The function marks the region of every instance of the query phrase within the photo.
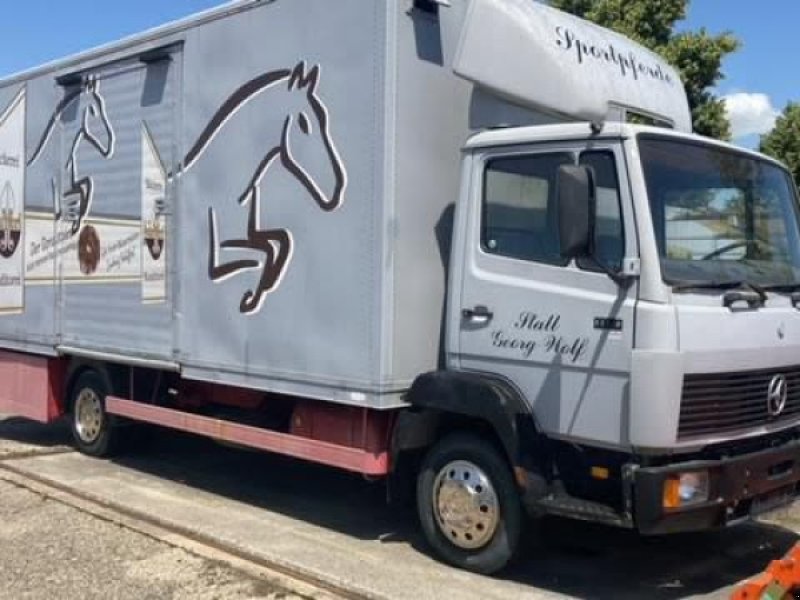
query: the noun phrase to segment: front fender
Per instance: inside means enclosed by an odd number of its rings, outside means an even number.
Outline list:
[[[482,421],[490,426],[503,446],[512,466],[530,469],[541,467],[544,457],[544,443],[537,430],[532,413],[521,395],[512,384],[496,376],[473,372],[451,371],[437,371],[421,375],[414,382],[407,396],[408,402],[414,407],[436,415],[456,415]]]

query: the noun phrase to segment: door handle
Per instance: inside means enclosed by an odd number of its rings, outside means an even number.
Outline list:
[[[476,324],[483,325],[489,323],[493,318],[493,313],[486,306],[478,305],[471,309],[462,309],[462,319],[470,321]]]

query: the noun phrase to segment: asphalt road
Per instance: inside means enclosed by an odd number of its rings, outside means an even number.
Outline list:
[[[338,471],[270,455],[221,447],[207,440],[168,433],[156,433],[147,446],[113,461],[97,461],[60,449],[66,434],[60,427],[43,427],[12,420],[0,423],[0,479],[4,467],[72,489],[130,512],[175,526],[184,533],[220,543],[374,598],[543,598],[630,599],[726,598],[735,583],[760,571],[771,560],[783,555],[798,539],[800,508],[786,512],[778,522],[745,525],[721,531],[649,539],[611,528],[550,519],[529,531],[529,540],[518,563],[498,578],[479,577],[448,568],[429,558],[412,514],[385,505],[383,486]],[[78,569],[90,569],[96,539],[111,536],[99,554],[110,570],[136,589],[138,575],[151,569],[158,575],[161,563],[144,557],[170,556],[169,549],[140,548],[115,541],[112,532],[93,530],[81,518],[48,517],[23,509],[31,499],[18,491],[10,491],[16,511],[7,516],[5,494],[0,495],[0,519],[19,528],[20,534],[9,545],[0,526],[0,551],[19,555],[20,560],[0,561],[0,586],[8,578],[2,569],[14,569],[18,590],[35,589],[46,571],[58,563],[57,573],[69,573],[69,556],[77,556]],[[231,593],[261,594],[252,581],[234,579],[191,561],[185,566],[172,561],[174,575],[163,579],[165,597],[181,593],[183,572],[191,572],[194,591],[228,585]],[[4,445],[14,444],[14,457],[2,458]],[[83,543],[89,544],[81,553],[70,550]],[[49,556],[45,548],[64,550]],[[40,550],[24,552],[25,543]],[[53,523],[59,523],[57,536],[53,535]]]

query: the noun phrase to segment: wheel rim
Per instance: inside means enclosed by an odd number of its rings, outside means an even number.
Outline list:
[[[84,388],[79,394],[76,399],[74,409],[74,421],[76,431],[82,442],[89,444],[94,443],[99,437],[102,431],[103,423],[103,410],[101,398],[95,391],[89,388]]]
[[[435,480],[433,490],[433,505],[436,522],[441,531],[450,542],[461,549],[474,550],[487,545],[494,535],[498,525],[500,514],[498,497],[490,479],[482,469],[469,461],[453,461],[440,470]]]

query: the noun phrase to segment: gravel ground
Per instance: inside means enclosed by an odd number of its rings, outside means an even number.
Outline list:
[[[248,598],[287,599],[301,598],[283,592],[262,581],[224,565],[206,560],[44,497],[0,480],[0,598],[31,600],[61,598],[140,600],[151,599],[236,600]]]

